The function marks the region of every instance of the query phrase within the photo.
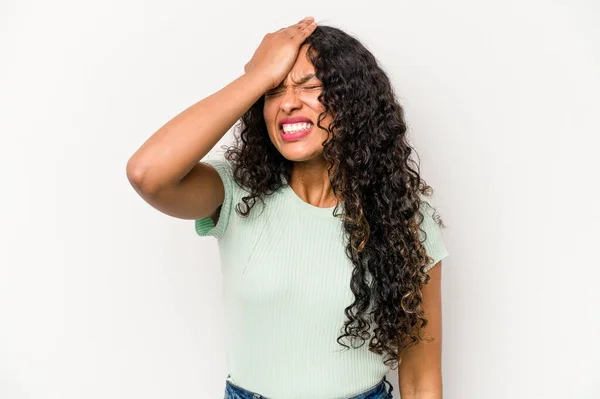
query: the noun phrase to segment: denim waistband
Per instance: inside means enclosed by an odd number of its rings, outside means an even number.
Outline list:
[[[393,397],[392,393],[393,389],[391,384],[387,379],[385,375],[379,383],[363,392],[354,396],[347,398],[348,399],[392,399]],[[226,379],[225,395],[224,399],[277,399],[275,398],[270,398],[258,393],[247,390],[234,384],[230,381]],[[229,378],[230,374],[226,377]],[[389,388],[386,387],[386,383]]]

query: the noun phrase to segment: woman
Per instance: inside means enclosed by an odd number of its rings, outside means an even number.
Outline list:
[[[392,387],[385,377],[390,368],[398,370],[401,398],[442,398],[441,357],[441,259],[448,255],[432,207],[424,198],[432,194],[410,157],[414,150],[408,145],[402,109],[396,100],[389,80],[373,56],[360,42],[337,28],[316,25],[311,17],[265,36],[241,76],[222,89],[185,110],[156,132],[131,158],[127,166],[128,177],[136,191],[152,206],[170,216],[194,220],[197,235],[217,237],[221,255],[226,323],[226,351],[228,370],[225,398],[325,399],[342,398],[370,399],[391,398]],[[204,159],[217,141],[241,118],[236,141],[224,154],[214,154]]]

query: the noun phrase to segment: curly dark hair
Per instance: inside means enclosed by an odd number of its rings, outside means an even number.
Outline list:
[[[422,245],[427,235],[420,226],[423,220],[422,204],[430,205],[424,198],[432,194],[432,190],[419,175],[419,166],[410,156],[415,151],[408,143],[403,108],[399,105],[388,77],[369,50],[354,37],[337,28],[319,25],[303,44],[309,44],[307,54],[323,87],[318,99],[325,109],[319,116],[317,126],[327,131],[328,137],[323,143],[323,155],[328,164],[329,178],[334,194],[343,198],[343,214],[335,214],[340,204],[334,208],[334,214],[341,217],[348,237],[346,253],[354,265],[350,285],[355,300],[344,310],[347,319],[336,342],[349,349],[341,340],[345,337],[362,340],[361,346],[370,336],[371,321],[376,324],[369,344],[369,350],[380,355],[388,354],[383,363],[395,369],[399,363],[399,353],[423,340],[422,329],[427,323],[422,308],[422,288],[430,278],[423,268],[433,260]],[[237,127],[234,145],[226,147],[225,158],[232,161],[234,180],[249,193],[235,208],[239,216],[246,217],[256,202],[287,184],[282,177],[290,181],[293,162],[283,157],[270,140],[263,114],[264,95],[243,115]],[[328,130],[319,124],[331,110],[333,117]],[[436,222],[443,228],[443,223],[438,215]]]

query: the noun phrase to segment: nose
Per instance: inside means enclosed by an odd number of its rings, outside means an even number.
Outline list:
[[[294,109],[300,108],[302,104],[301,103],[297,90],[293,87],[287,87],[282,95],[281,103],[280,105],[281,109],[290,114]]]

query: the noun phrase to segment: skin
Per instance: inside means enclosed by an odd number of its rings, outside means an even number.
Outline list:
[[[336,199],[331,188],[327,171],[327,165],[323,155],[323,148],[322,143],[327,137],[327,131],[316,126],[318,115],[325,110],[323,106],[317,99],[322,90],[322,82],[315,76],[304,83],[298,84],[303,77],[316,74],[314,67],[307,57],[308,44],[300,47],[297,59],[287,76],[278,87],[266,93],[263,113],[271,142],[286,159],[294,162],[290,182],[290,186],[301,199],[314,206],[327,208],[335,206],[340,199]],[[296,141],[286,142],[281,138],[279,130],[279,121],[283,118],[293,116],[306,116],[315,124],[310,134]],[[333,116],[329,113],[320,125],[328,128]],[[271,95],[276,92],[280,94]]]
[[[442,260],[428,271],[430,278],[429,282],[422,287],[423,304],[422,304],[428,324],[424,328],[423,337],[434,338],[434,342],[421,342],[404,352],[402,361],[398,368],[399,389],[402,399],[442,399],[442,372],[441,368],[442,358],[442,305],[441,294]]]

